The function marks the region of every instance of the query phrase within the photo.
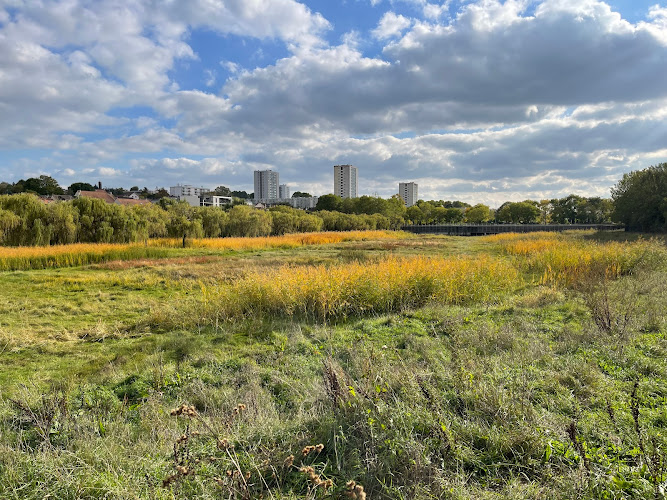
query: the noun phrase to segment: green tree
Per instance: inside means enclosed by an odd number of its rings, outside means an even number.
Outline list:
[[[70,185],[67,189],[67,193],[72,196],[76,194],[76,192],[80,190],[83,191],[94,191],[96,188],[92,184],[83,182],[75,182]]]
[[[122,211],[122,207],[116,205],[112,205],[102,200],[81,197],[71,202],[79,214],[79,224],[78,241],[83,242],[110,242],[114,241],[114,237],[115,229],[112,222],[115,218],[117,222],[119,217],[114,218],[114,214]]]
[[[156,204],[148,205],[136,205],[128,207],[135,215],[138,222],[136,235],[137,241],[146,241],[150,238],[155,238],[167,236],[167,224],[169,220],[169,213]]]
[[[50,227],[50,244],[69,244],[76,241],[79,224],[79,213],[74,207],[72,203],[52,203],[47,206],[47,215],[46,217],[47,223]]]
[[[424,217],[419,205],[414,205],[407,208],[406,211],[406,216],[407,220],[413,224],[419,224],[424,223]]]
[[[489,207],[483,204],[478,204],[474,206],[466,209],[465,216],[466,221],[470,223],[482,223],[490,220],[491,216],[491,212]]]
[[[296,232],[298,225],[298,221],[296,216],[291,208],[286,206],[278,206],[270,208],[269,212],[272,218],[272,235],[281,235]]]
[[[550,221],[552,209],[551,201],[545,199],[539,201],[538,208],[540,212],[540,224],[546,224]]]
[[[613,204],[611,200],[598,197],[591,197],[580,200],[577,206],[577,218],[579,223],[588,223],[597,224],[611,221],[611,214],[613,211]]]
[[[576,195],[572,194],[564,198],[551,200],[552,211],[551,212],[551,218],[553,223],[561,224],[574,223],[578,222],[578,212],[579,206],[583,198]]]
[[[249,237],[264,236],[271,234],[272,228],[272,219],[271,214],[267,211],[255,209],[246,205],[236,205],[229,210],[229,219],[226,227],[225,234],[229,236]]]
[[[292,198],[296,198],[301,197],[308,198],[312,197],[312,195],[306,192],[303,192],[297,191],[292,194]]]
[[[445,208],[446,212],[445,213],[443,222],[448,223],[459,223],[463,222],[464,218],[464,212],[462,209],[453,207],[451,208]]]
[[[10,232],[16,228],[21,225],[21,218],[17,215],[11,211],[0,208],[0,244],[4,244],[5,240],[7,239]]]
[[[322,210],[331,211],[336,211],[340,212],[342,208],[342,204],[343,202],[342,198],[333,194],[328,194],[319,197],[318,202],[315,208],[318,211]]]
[[[165,190],[167,189],[161,188],[152,193],[149,193],[147,196],[148,199],[156,200],[169,199],[169,192]]]
[[[496,213],[496,220],[500,222],[523,223],[529,223],[538,222],[540,215],[540,211],[534,202],[527,201],[522,202],[511,202],[503,204]]]
[[[667,231],[667,163],[662,163],[643,170],[635,171],[625,174],[612,190],[612,199],[614,206],[612,217],[615,221],[623,223],[631,230],[646,231]]]
[[[0,196],[0,209],[8,211],[17,216],[20,220],[19,224],[12,222],[10,228],[6,228],[4,239],[5,244],[16,246],[26,246],[42,244],[48,244],[50,238],[47,220],[47,209],[43,201],[33,194],[27,193],[20,194]]]
[[[227,212],[218,207],[201,207],[199,209],[204,235],[204,237],[211,238],[216,238],[222,236],[229,218]]]
[[[204,232],[201,218],[198,217],[198,212],[195,207],[191,207],[187,202],[179,202],[172,205],[168,208],[169,217],[169,221],[167,225],[167,231],[170,237],[182,238],[182,245],[185,249],[187,238],[192,238],[203,237]]]
[[[64,194],[63,190],[55,179],[49,176],[42,175],[38,178],[30,178],[23,182],[23,190],[27,192],[34,192],[40,195],[45,196],[56,194]]]
[[[213,192],[213,194],[214,194],[218,196],[223,196],[230,197],[232,196],[232,192],[228,187],[224,186],[217,186]]]

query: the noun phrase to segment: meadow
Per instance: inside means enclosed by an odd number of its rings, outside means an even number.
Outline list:
[[[587,232],[504,235],[476,238],[408,235],[389,231],[196,240],[155,240],[133,245],[68,245],[46,248],[0,248],[0,478],[0,498],[262,498],[477,499],[664,498],[667,476],[667,254],[664,241]]]

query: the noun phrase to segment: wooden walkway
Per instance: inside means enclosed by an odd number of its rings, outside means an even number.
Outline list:
[[[431,224],[427,225],[408,225],[402,226],[402,230],[418,234],[441,234],[463,236],[469,236],[488,235],[513,232],[520,233],[543,231],[556,232],[568,230],[588,230],[593,229],[599,231],[616,231],[625,229],[624,225],[610,224],[549,224],[545,225],[541,224]]]

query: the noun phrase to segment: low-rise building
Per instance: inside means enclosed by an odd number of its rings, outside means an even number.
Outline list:
[[[75,198],[82,198],[99,199],[111,204],[115,203],[116,199],[115,196],[105,190],[101,189],[97,189],[94,191],[84,191],[80,190],[75,193]]]
[[[231,204],[233,200],[232,197],[225,196],[211,195],[204,195],[199,197],[200,201],[200,206],[223,207]]]
[[[293,208],[304,209],[313,209],[317,205],[318,197],[295,197],[291,198],[262,199],[254,200],[258,203],[260,203],[265,207],[281,205],[287,205]]]
[[[202,187],[196,187],[188,184],[184,185],[177,184],[179,185],[170,187],[170,196],[174,197],[191,196],[199,196],[205,194],[210,190]]]

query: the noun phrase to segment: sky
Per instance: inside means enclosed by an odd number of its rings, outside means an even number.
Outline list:
[[[182,184],[253,191],[253,170],[274,169],[291,189],[321,195],[333,192],[333,165],[352,164],[359,168],[359,194],[388,197],[398,192],[398,182],[417,181],[420,199],[460,200],[497,206],[504,202],[578,195],[606,197],[624,173],[667,161],[667,2],[636,0],[187,0],[0,0],[0,182],[49,174],[65,187],[74,182],[101,182],[105,187],[167,187]]]

